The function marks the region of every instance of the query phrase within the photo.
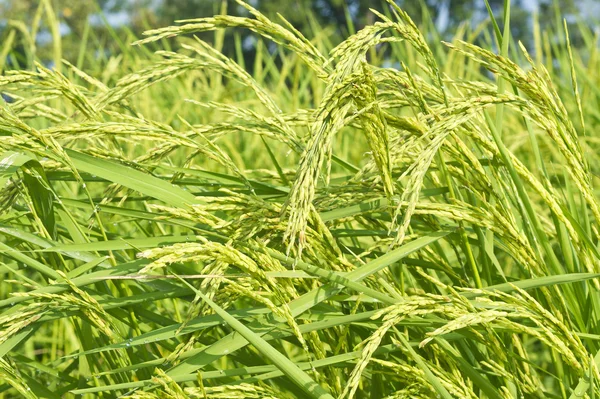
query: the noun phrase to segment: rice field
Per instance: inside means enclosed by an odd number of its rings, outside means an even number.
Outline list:
[[[307,37],[282,17],[270,18],[240,0],[249,17],[222,14],[147,31],[142,38],[113,36],[123,45],[120,53],[99,57],[86,49],[94,37],[83,38],[78,60],[63,61],[60,34],[53,30],[53,68],[39,62],[34,45],[25,48],[25,62],[15,58],[17,37],[35,44],[35,30],[14,29],[0,47],[0,136],[0,398],[388,398],[589,399],[600,396],[600,69],[598,32],[578,24],[579,46],[571,45],[566,20],[549,33],[536,24],[531,49],[511,38],[510,3],[478,26],[461,25],[452,41],[440,41],[429,22],[418,25],[391,0],[374,22],[338,41],[325,33]],[[245,65],[238,34],[235,55],[222,52],[224,34],[233,30],[251,31],[257,41],[254,65]],[[38,19],[57,27],[50,1],[43,0]],[[210,44],[197,38],[212,34]]]

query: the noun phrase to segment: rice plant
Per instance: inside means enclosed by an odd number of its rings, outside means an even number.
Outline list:
[[[51,398],[71,397],[132,398],[593,398],[600,394],[600,277],[598,177],[599,73],[597,36],[582,25],[583,48],[572,48],[566,24],[556,32],[537,32],[533,52],[510,38],[510,1],[506,2],[500,22],[493,15],[479,27],[461,29],[450,43],[434,43],[393,0],[375,22],[331,47],[326,39],[310,40],[282,17],[270,19],[240,0],[250,17],[217,16],[183,21],[175,26],[150,30],[123,54],[115,55],[91,71],[66,61],[51,69],[33,61],[28,67],[6,70],[0,79],[3,96],[0,113],[0,397]],[[242,57],[225,55],[217,45],[225,29],[249,29],[260,39],[252,75],[244,66]],[[214,31],[215,47],[194,35]],[[267,52],[264,42],[275,43],[277,51]],[[167,39],[176,41],[178,51],[169,50]],[[49,23],[56,23],[47,1]]]

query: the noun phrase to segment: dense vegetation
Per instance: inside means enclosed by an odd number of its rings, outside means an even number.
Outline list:
[[[573,49],[565,28],[550,32],[535,28],[531,50],[510,39],[510,1],[501,14],[476,27],[461,26],[451,44],[438,41],[430,23],[419,27],[392,1],[375,21],[336,45],[326,32],[308,39],[283,18],[269,19],[244,2],[250,17],[218,15],[147,32],[145,38],[85,70],[61,59],[60,35],[53,31],[55,69],[38,63],[34,45],[12,49],[16,33],[1,47],[1,60],[24,55],[26,63],[1,75],[0,154],[0,397],[205,398],[591,398],[600,394],[600,255],[599,146],[600,73],[597,36],[583,24],[577,33],[583,44]],[[249,29],[258,40],[253,65],[246,65],[239,39],[230,58],[221,51],[227,29]],[[43,1],[39,17],[58,24],[49,1]],[[212,34],[212,46],[194,36]],[[79,60],[91,56],[83,44]]]

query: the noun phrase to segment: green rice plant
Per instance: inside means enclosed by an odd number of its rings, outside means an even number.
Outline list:
[[[391,0],[385,12],[374,12],[378,20],[337,43],[315,27],[317,40],[308,39],[282,17],[271,20],[243,1],[249,17],[219,15],[152,30],[119,53],[90,64],[91,52],[82,45],[78,58],[53,69],[42,66],[33,46],[25,49],[28,65],[5,70],[0,81],[3,98],[0,115],[0,397],[205,398],[592,398],[600,394],[599,262],[598,137],[600,95],[597,38],[586,26],[579,26],[585,47],[572,48],[565,25],[550,33],[536,28],[532,51],[510,37],[510,2],[506,1],[501,24],[493,16],[479,27],[462,27],[451,42],[433,42],[430,22],[420,28]],[[222,53],[223,28],[252,30],[259,42],[252,74],[245,68],[239,36],[237,55]],[[1,54],[14,56],[11,42],[36,32],[41,17],[57,24],[49,2],[42,3],[32,32],[16,21]],[[214,46],[193,36],[202,32],[215,32]],[[61,59],[61,45],[57,38],[53,55]]]

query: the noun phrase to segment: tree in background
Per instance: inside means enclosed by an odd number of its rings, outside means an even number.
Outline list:
[[[57,55],[55,35],[61,36],[60,55],[71,62],[81,61],[81,43],[83,37],[86,46],[95,53],[87,59],[97,62],[101,57],[117,54],[121,47],[147,29],[170,25],[178,20],[211,16],[226,10],[229,15],[247,16],[247,11],[233,0],[131,0],[127,1],[107,0],[7,0],[0,3],[0,12],[4,20],[0,22],[0,27],[5,40],[14,28],[20,33],[15,36],[14,56],[8,63],[16,63],[15,67],[31,63],[31,59],[27,57],[27,50],[35,49],[36,56],[42,60],[53,60]],[[322,27],[327,27],[333,43],[365,25],[375,21],[376,17],[370,7],[384,13],[386,9],[383,1],[360,0],[247,0],[270,18],[280,13],[299,30],[311,38],[322,32]],[[417,24],[434,24],[440,34],[430,40],[450,39],[464,21],[475,25],[487,18],[484,0],[397,0],[398,4],[405,9]],[[557,11],[574,23],[578,14],[576,0],[513,0],[511,12],[513,36],[518,40],[528,41],[532,36],[532,5],[536,6],[542,28],[548,28],[553,24],[562,24]],[[247,66],[251,65],[255,48],[252,33],[244,30],[228,30],[223,42],[223,51],[231,55],[235,50],[234,34],[240,35],[244,44],[243,50]],[[52,10],[58,22],[58,28],[53,31],[43,8]],[[489,0],[490,5],[497,15],[502,14],[503,0]],[[206,34],[201,39],[211,42],[213,34]],[[600,5],[600,0],[585,0],[590,4]],[[576,46],[582,39],[578,37],[572,37],[572,41]],[[35,36],[35,47],[31,42],[31,36]]]
[[[0,29],[3,42],[12,37],[13,42],[13,50],[6,62],[16,68],[23,67],[31,68],[31,61],[30,53],[35,53],[36,57],[45,63],[53,65],[55,62],[54,58],[59,55],[63,58],[73,62],[77,60],[80,49],[79,45],[82,37],[92,31],[92,37],[96,39],[96,44],[108,42],[108,32],[106,24],[102,23],[100,16],[104,12],[110,14],[127,11],[126,2],[111,0],[7,0],[0,3]],[[60,49],[60,54],[55,53]],[[58,36],[60,40],[56,44]]]

